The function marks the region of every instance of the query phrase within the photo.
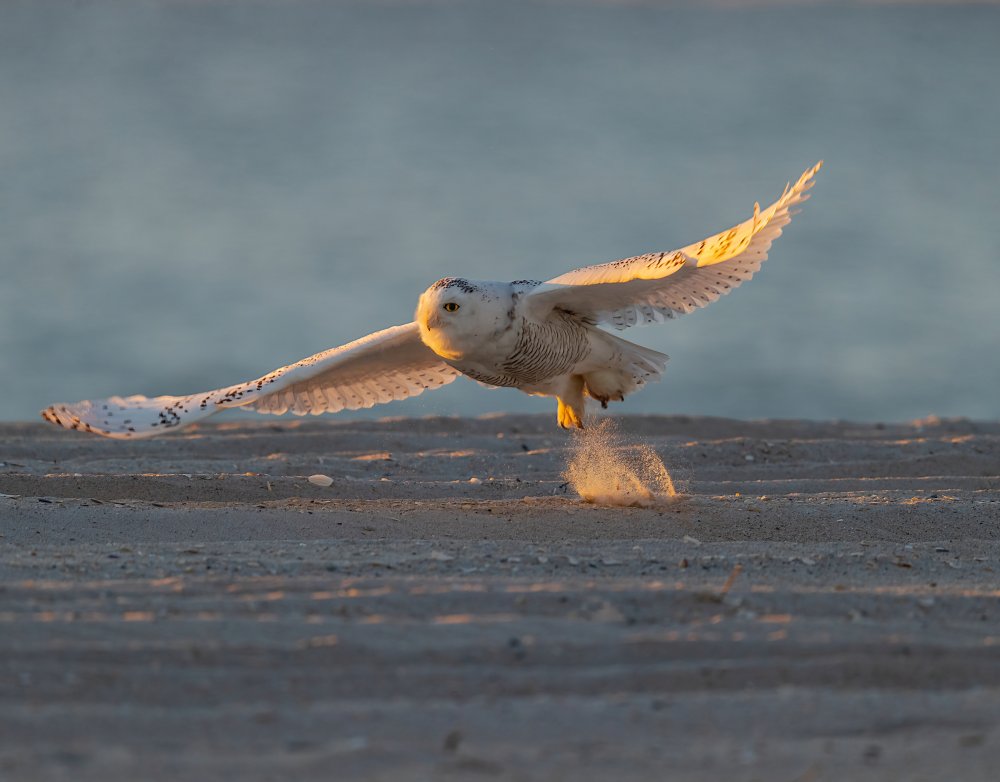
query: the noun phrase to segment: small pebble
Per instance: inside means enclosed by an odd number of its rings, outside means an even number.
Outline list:
[[[315,485],[323,487],[329,487],[334,483],[333,479],[329,476],[321,474],[315,474],[308,477],[309,482]]]

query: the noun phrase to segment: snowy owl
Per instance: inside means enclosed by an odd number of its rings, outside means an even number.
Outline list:
[[[462,374],[488,385],[517,388],[529,394],[556,397],[560,427],[582,427],[586,396],[606,405],[623,399],[663,373],[668,357],[597,328],[605,323],[616,330],[671,319],[709,304],[751,278],[793,214],[792,207],[806,200],[821,162],[811,168],[773,204],[762,211],[756,203],[751,217],[733,228],[676,251],[653,253],[570,271],[544,283],[539,281],[487,282],[450,277],[435,282],[419,298],[414,322],[388,328],[274,371],[250,382],[186,396],[130,396],[52,405],[41,412],[43,419],[64,427],[122,440],[151,437],[202,419],[221,410],[239,407],[267,414],[316,414],[363,408],[410,397],[447,384]]]

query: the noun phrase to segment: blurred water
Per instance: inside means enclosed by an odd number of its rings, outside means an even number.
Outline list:
[[[989,7],[780,4],[737,9],[606,3],[35,2],[6,0],[0,10],[0,419],[30,419],[46,403],[118,393],[181,393],[227,385],[410,317],[424,286],[448,273],[487,279],[545,278],[579,265],[681,246],[741,220],[819,157],[827,161],[811,202],[775,246],[762,274],[729,298],[676,322],[624,335],[672,355],[666,381],[629,399],[622,411],[899,420],[929,414],[999,417],[1000,167],[1000,8]],[[374,410],[373,415],[555,409],[549,402],[460,382],[419,399]]]

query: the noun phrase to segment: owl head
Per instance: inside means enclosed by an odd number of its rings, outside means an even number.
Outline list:
[[[498,283],[484,283],[449,277],[437,281],[420,296],[415,316],[423,342],[443,358],[457,360],[480,347],[508,325],[511,318],[511,301],[509,290],[505,296]]]

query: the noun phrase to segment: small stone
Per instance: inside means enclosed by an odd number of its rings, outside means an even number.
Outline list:
[[[443,748],[445,752],[453,753],[457,751],[463,739],[463,735],[460,730],[454,729],[445,736],[443,743]]]
[[[332,485],[334,481],[330,476],[319,474],[315,474],[308,477],[308,481],[313,484],[322,487],[328,487]]]

